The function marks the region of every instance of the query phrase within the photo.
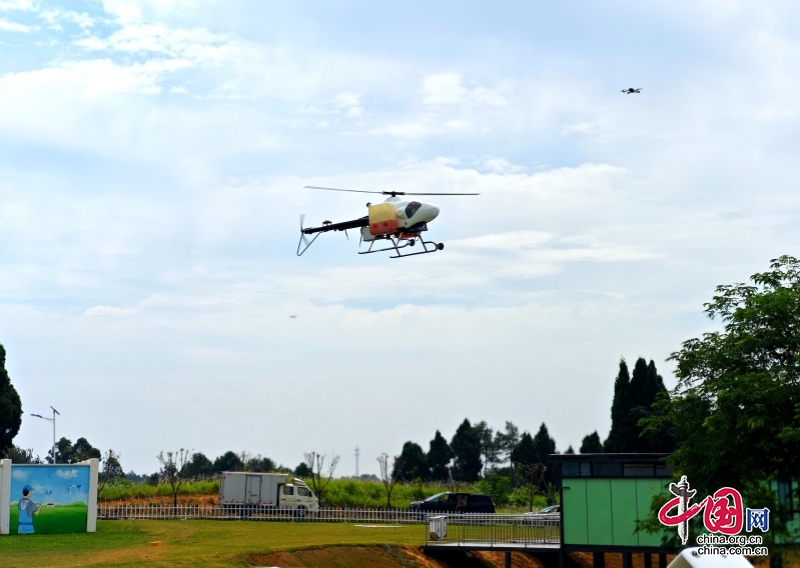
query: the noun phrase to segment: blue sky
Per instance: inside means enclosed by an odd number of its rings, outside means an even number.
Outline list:
[[[7,366],[28,414],[56,406],[62,413],[58,434],[120,451],[124,468],[152,472],[159,451],[187,447],[215,456],[229,449],[260,453],[294,467],[310,449],[341,454],[340,474],[353,473],[353,448],[361,447],[361,471],[377,471],[374,457],[412,439],[426,447],[437,428],[449,438],[464,416],[500,429],[506,419],[533,431],[545,420],[561,451],[595,429],[607,435],[613,381],[619,357],[653,359],[672,385],[668,355],[688,339],[714,327],[701,313],[716,285],[743,280],[798,245],[798,58],[797,7],[789,2],[748,3],[720,0],[644,4],[626,1],[545,3],[405,2],[399,4],[164,0],[73,2],[0,0],[0,340],[8,351]],[[429,235],[446,243],[444,252],[400,261],[356,254],[358,243],[339,234],[323,236],[302,259],[294,257],[300,213],[311,223],[363,216],[365,196],[302,190],[305,184],[376,190],[481,192],[481,196],[431,198],[442,210]],[[26,417],[17,442],[43,455],[51,443],[49,424]],[[639,96],[619,93],[628,86],[644,88]]]

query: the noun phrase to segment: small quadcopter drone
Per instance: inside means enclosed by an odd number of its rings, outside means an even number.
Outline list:
[[[397,196],[420,196],[443,195],[457,196],[480,195],[476,193],[411,193],[392,191],[364,191],[311,186],[304,187],[310,189],[389,195],[385,202],[377,204],[367,203],[368,215],[354,220],[335,223],[324,221],[320,227],[303,227],[305,214],[300,216],[300,239],[297,249],[297,256],[301,256],[322,233],[332,231],[344,231],[347,238],[347,229],[360,229],[360,242],[369,242],[369,249],[358,254],[368,254],[387,251],[396,253],[389,258],[396,258],[431,253],[443,250],[445,244],[424,240],[421,233],[428,230],[427,225],[438,216],[440,209],[432,204],[414,200],[406,201]],[[406,252],[402,250],[408,247],[414,247],[418,240],[423,250],[416,252]],[[390,241],[391,245],[383,248],[373,249],[376,242],[382,240]],[[315,235],[309,241],[307,235]]]
[[[628,94],[634,94],[641,93],[642,88],[628,88],[620,91],[621,92],[627,95]]]

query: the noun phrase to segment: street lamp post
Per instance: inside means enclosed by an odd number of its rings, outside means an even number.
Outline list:
[[[42,416],[38,414],[30,414],[35,417],[36,417],[52,422],[53,426],[53,445],[52,449],[53,463],[54,465],[56,462],[56,415],[61,415],[56,409],[51,406],[53,413],[53,417],[49,418]]]

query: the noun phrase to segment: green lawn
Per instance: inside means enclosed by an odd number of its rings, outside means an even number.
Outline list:
[[[74,503],[69,505],[57,505],[53,507],[41,507],[39,514],[33,516],[34,530],[36,534],[56,534],[82,532],[86,532],[88,509],[84,503]],[[10,533],[16,536],[18,527],[19,510],[16,503],[11,503]]]
[[[407,545],[423,545],[426,526],[412,525],[396,528],[359,528],[350,524],[235,521],[149,521],[98,521],[98,533],[91,534],[37,535],[0,536],[0,566],[6,568],[96,566],[128,567],[151,566],[167,567],[176,566],[247,566],[247,554],[332,545],[372,545],[376,544]],[[161,546],[150,546],[152,541],[162,541]]]

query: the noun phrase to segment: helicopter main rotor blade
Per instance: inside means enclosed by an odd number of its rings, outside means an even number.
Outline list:
[[[354,190],[334,188],[323,187],[313,186],[303,186],[305,188],[336,191],[364,193],[381,194],[385,192],[374,191]]]
[[[406,195],[429,196],[465,196],[480,195],[480,193],[431,193],[399,192],[382,192],[386,194],[394,193],[398,195]]]
[[[388,195],[394,196],[401,195],[428,196],[444,196],[448,195],[455,196],[480,195],[480,193],[442,193],[420,192],[385,191],[376,191],[354,190],[336,188],[332,188],[313,186],[304,186],[304,188],[317,189],[324,190],[349,192],[366,193]]]

